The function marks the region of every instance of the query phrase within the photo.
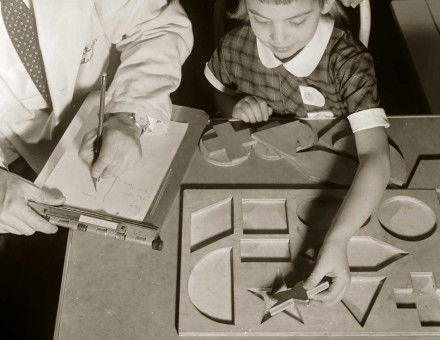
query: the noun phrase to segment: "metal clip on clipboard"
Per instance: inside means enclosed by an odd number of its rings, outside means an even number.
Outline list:
[[[151,223],[145,222],[140,222],[128,219],[99,213],[83,209],[80,209],[64,205],[60,206],[53,206],[35,202],[29,201],[28,205],[51,223],[61,227],[65,227],[84,232],[90,232],[117,239],[136,243],[149,246],[156,250],[162,250],[163,246],[163,242],[159,236],[159,228]]]

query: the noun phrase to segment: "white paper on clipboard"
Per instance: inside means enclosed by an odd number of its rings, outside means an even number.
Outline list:
[[[57,152],[63,152],[56,165],[43,170],[36,182],[44,187],[59,189],[66,197],[66,204],[71,206],[100,212],[140,221],[144,219],[161,185],[163,179],[184,137],[188,127],[187,123],[170,122],[167,132],[156,134],[146,134],[141,137],[142,150],[143,154],[141,159],[135,166],[116,179],[101,179],[98,185],[98,192],[95,191],[88,166],[79,159],[78,152],[79,146],[83,135],[97,126],[97,101],[88,100],[83,104],[82,111],[74,120],[61,140]]]

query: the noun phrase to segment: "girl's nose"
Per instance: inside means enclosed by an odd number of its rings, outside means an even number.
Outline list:
[[[285,40],[286,36],[286,32],[283,28],[282,25],[273,25],[270,35],[271,40],[276,44],[280,44],[281,43]]]

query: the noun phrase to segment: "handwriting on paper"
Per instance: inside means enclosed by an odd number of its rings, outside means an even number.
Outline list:
[[[78,153],[79,143],[74,143],[63,155],[45,183],[45,187],[60,189],[66,197],[66,204],[80,208],[97,211],[141,221],[145,216],[155,196],[182,141],[187,129],[187,123],[170,122],[167,132],[160,134],[149,134],[141,136],[141,141],[143,153],[142,158],[134,167],[123,174],[119,178],[101,179],[98,185],[98,191],[95,191],[91,177],[89,166],[80,160]],[[78,133],[82,135],[93,127],[95,117],[91,117],[84,125]],[[75,138],[76,142],[82,138]]]

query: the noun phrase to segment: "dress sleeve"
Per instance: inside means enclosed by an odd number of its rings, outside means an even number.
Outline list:
[[[231,71],[233,64],[231,56],[233,52],[228,47],[224,40],[217,48],[214,52],[211,58],[205,67],[204,73],[207,80],[218,90],[224,93],[233,95],[237,92],[235,91],[236,85]]]
[[[354,132],[380,126],[387,128],[389,125],[385,112],[379,105],[379,100],[377,90],[377,82],[374,69],[373,57],[366,51],[359,51],[342,61],[337,72],[337,78],[339,85],[339,91],[342,100],[345,104],[347,109],[347,117]]]

